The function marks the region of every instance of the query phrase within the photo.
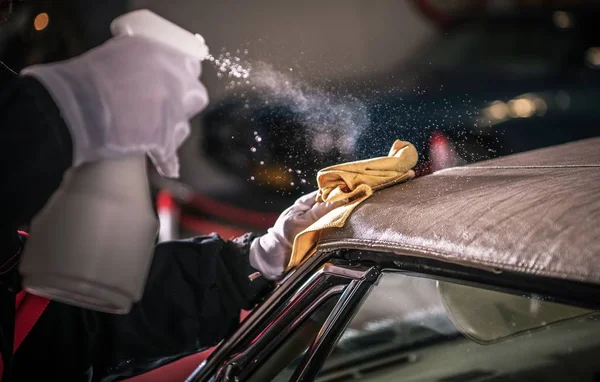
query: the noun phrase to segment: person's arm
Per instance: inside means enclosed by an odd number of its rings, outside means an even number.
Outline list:
[[[71,136],[58,108],[45,88],[36,80],[28,76],[16,77],[0,92],[0,127],[1,131],[0,170],[4,179],[0,192],[0,211],[2,211],[2,224],[13,229],[28,222],[44,205],[60,184],[64,173],[72,164],[72,147]]]
[[[16,230],[28,222],[44,205],[60,184],[64,173],[71,165],[72,146],[70,134],[57,107],[44,87],[33,78],[16,76],[7,81],[3,81],[0,91],[0,170],[3,178],[0,188],[0,289],[1,298],[0,328],[4,334],[0,336],[0,349],[5,365],[10,365],[12,358],[14,318],[14,293],[20,287],[15,265],[21,244]]]
[[[13,371],[22,380],[36,380],[50,376],[59,376],[64,380],[87,380],[107,382],[140,374],[185,356],[213,346],[233,333],[239,326],[241,309],[250,310],[273,290],[274,284],[262,277],[255,277],[256,270],[249,264],[249,247],[254,235],[248,234],[232,241],[226,241],[215,235],[161,243],[156,248],[143,297],[127,315],[114,315],[80,308],[57,302],[51,302],[20,347],[13,362]],[[31,359],[39,359],[40,349],[53,349],[45,353],[35,369],[31,367]]]
[[[340,203],[316,203],[316,191],[300,198],[280,215],[273,227],[260,237],[250,234],[233,241],[224,241],[216,235],[163,243],[157,245],[143,298],[127,316],[111,316],[107,318],[110,336],[100,337],[97,347],[107,358],[99,354],[97,358],[102,366],[96,365],[95,369],[106,370],[112,364],[111,375],[115,373],[126,376],[138,374],[181,356],[212,346],[230,335],[238,327],[241,309],[250,310],[274,287],[274,281],[284,276],[292,249],[294,238],[302,231],[333,209]]]
[[[197,237],[192,239],[162,243],[157,246],[143,298],[127,316],[103,315],[104,329],[97,344],[95,373],[110,379],[136,375],[181,357],[213,346],[233,333],[239,325],[241,309],[250,310],[272,290],[274,284],[262,277],[248,277],[258,272],[249,264],[249,251],[254,235],[248,234],[232,241],[224,241],[217,235]]]

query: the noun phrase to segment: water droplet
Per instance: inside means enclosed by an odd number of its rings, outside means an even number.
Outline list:
[[[257,151],[258,150],[254,147],[251,147],[250,149],[251,153],[252,151],[253,153]]]
[[[304,184],[308,183],[307,182],[306,179],[301,179],[301,183]]]
[[[290,67],[289,70],[290,72],[293,71],[293,68]]]
[[[254,178],[256,177],[252,176],[251,175],[250,180],[254,181],[256,179]]]
[[[257,142],[261,142],[262,140],[263,139],[259,136],[256,136],[255,139]]]
[[[264,165],[266,163],[264,161],[260,161],[260,165]]]
[[[291,182],[290,185],[293,186],[296,184],[293,182]]]
[[[259,134],[257,133],[259,132],[255,131],[253,133],[255,136]]]

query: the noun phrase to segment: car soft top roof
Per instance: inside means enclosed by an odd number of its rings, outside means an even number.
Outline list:
[[[477,163],[472,165],[447,169],[378,192],[356,209],[342,229],[331,229],[323,233],[319,243],[320,250],[359,249],[429,258],[498,272],[509,271],[596,284],[600,284],[600,138],[594,138]]]

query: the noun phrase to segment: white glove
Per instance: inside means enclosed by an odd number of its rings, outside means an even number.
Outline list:
[[[199,81],[201,70],[200,62],[167,45],[139,36],[116,37],[80,56],[63,62],[33,66],[23,70],[21,74],[34,76],[47,88],[61,111],[72,137],[74,147],[73,166],[102,159],[114,158],[134,154],[148,154],[161,174],[176,178],[179,174],[178,149],[190,133],[189,119],[204,109],[208,102],[207,90]]]
[[[275,280],[281,278],[291,255],[293,242],[297,234],[303,231],[330,211],[344,203],[341,202],[335,203],[315,203],[317,190],[300,198],[290,207],[281,214],[273,227],[269,229],[267,233],[253,241],[250,248],[250,262],[251,266],[258,270],[266,279]]]

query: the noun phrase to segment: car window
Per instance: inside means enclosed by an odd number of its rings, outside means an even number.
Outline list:
[[[555,303],[533,296],[511,294],[398,273],[385,273],[367,297],[348,326],[319,373],[316,381],[437,381],[441,382],[464,381],[592,381],[600,375],[600,318],[597,311]]]
[[[337,296],[327,300],[304,321],[284,342],[252,376],[248,382],[261,382],[270,381],[281,382],[288,381],[292,376],[309,347],[322,327],[329,314],[332,310],[338,300]]]

